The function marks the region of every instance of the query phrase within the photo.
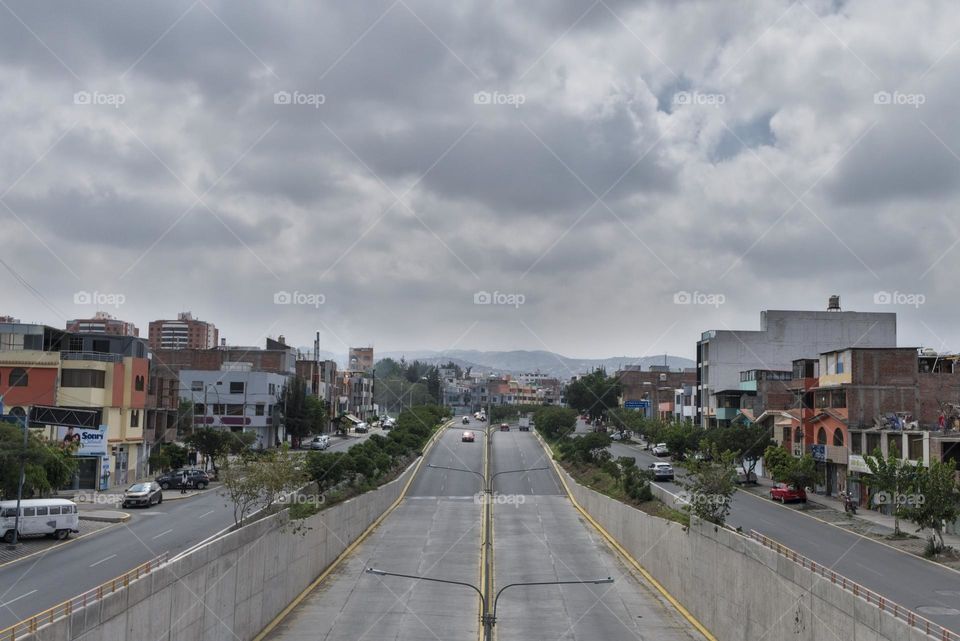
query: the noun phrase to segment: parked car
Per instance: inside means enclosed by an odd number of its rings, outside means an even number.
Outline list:
[[[307,445],[308,449],[315,450],[324,450],[328,448],[330,444],[330,439],[328,435],[316,435]]]
[[[652,455],[659,457],[665,457],[670,455],[669,449],[667,447],[666,443],[657,443],[652,449]]]
[[[806,494],[804,489],[795,487],[784,483],[778,483],[770,489],[769,493],[772,500],[779,500],[781,503],[794,502],[806,503],[807,499]]]
[[[383,421],[381,423],[381,428],[385,430],[392,429],[395,425],[395,419],[388,417]]]
[[[510,431],[510,425],[507,423],[501,423],[499,427],[500,432],[501,431]]]
[[[161,475],[155,478],[155,482],[164,490],[171,489],[179,489],[182,484],[183,473],[187,472],[187,488],[205,489],[210,484],[210,478],[204,471],[196,469],[179,469]]]
[[[79,521],[77,505],[71,501],[63,499],[27,499],[21,501],[18,537],[46,535],[61,540],[68,538],[70,533],[79,533],[78,525]],[[0,534],[5,542],[12,544],[17,513],[16,501],[0,501]]]
[[[163,498],[161,486],[155,482],[135,483],[126,489],[122,501],[122,507],[125,508],[135,506],[148,507],[156,504],[158,505],[162,503]]]
[[[475,436],[474,432],[470,431],[464,431],[462,434],[462,442],[475,442]]]
[[[617,441],[621,441],[623,438],[623,433],[621,432],[615,432],[611,434],[611,440]]]
[[[465,416],[462,419],[462,424],[464,424],[465,425],[470,423],[469,417]]]
[[[653,475],[654,480],[665,480],[674,481],[674,469],[669,463],[663,462],[656,462],[649,464],[648,469]]]
[[[367,433],[369,428],[367,422],[363,422],[356,424],[355,429],[354,427],[356,433]]]

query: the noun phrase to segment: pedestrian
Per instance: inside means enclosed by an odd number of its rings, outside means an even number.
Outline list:
[[[181,494],[186,494],[187,490],[188,478],[187,472],[185,470],[181,475],[180,483],[181,489]]]

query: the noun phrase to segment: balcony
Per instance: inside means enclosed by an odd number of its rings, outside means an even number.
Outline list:
[[[61,356],[62,360],[87,361],[119,363],[123,361],[123,355],[97,352],[69,351],[62,351]]]

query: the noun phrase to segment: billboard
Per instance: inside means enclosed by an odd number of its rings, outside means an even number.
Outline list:
[[[79,448],[76,452],[76,456],[92,456],[107,457],[107,425],[101,425],[96,429],[89,429],[60,426],[57,427],[57,435],[58,439],[64,442],[73,442],[79,444]]]

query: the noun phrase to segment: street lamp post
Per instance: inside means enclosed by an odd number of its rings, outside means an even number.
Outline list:
[[[472,584],[458,581],[390,572],[374,568],[369,566],[364,572],[383,577],[388,576],[463,586],[474,590],[481,599],[481,616],[480,620],[484,630],[484,641],[491,641],[493,629],[496,623],[496,611],[498,602],[501,595],[507,588],[522,586],[538,586],[583,584],[610,584],[615,581],[611,576],[604,579],[559,581],[533,582],[519,582],[506,585],[498,590],[493,600],[492,611],[489,605],[488,600],[480,589]]]

